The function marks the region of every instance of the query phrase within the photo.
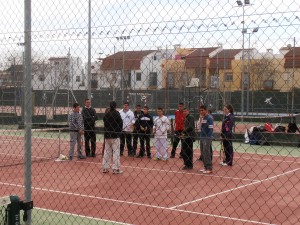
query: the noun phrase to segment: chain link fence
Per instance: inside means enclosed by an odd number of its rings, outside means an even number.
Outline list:
[[[9,1],[0,0],[0,115],[1,132],[0,161],[0,184],[1,210],[0,224],[13,224],[13,218],[23,224],[240,224],[300,224],[299,209],[300,174],[299,169],[299,146],[300,140],[298,127],[300,107],[300,49],[299,45],[300,15],[300,3],[294,0],[278,1],[197,1],[193,0],[161,1],[97,1],[89,0],[43,1],[39,0]],[[24,201],[19,208],[24,210],[19,218],[13,217],[7,209],[7,196],[17,196]],[[118,131],[119,124],[117,115],[121,115],[122,127]],[[188,110],[181,119],[182,106]],[[32,200],[34,207],[31,211],[28,205]],[[233,106],[232,118],[227,112]],[[111,113],[115,107],[120,114]],[[140,116],[139,105],[145,114]],[[80,127],[81,119],[85,128]],[[89,108],[89,100],[94,111]],[[113,109],[107,114],[107,108]]]

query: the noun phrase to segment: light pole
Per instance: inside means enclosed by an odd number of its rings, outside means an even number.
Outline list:
[[[222,51],[222,44],[220,43],[218,43],[217,56],[217,68],[216,77],[217,75],[216,80],[216,84],[215,89],[216,87],[216,107],[215,107],[217,111],[219,108],[219,102],[220,86],[220,82],[219,67],[219,49],[220,47]]]
[[[20,91],[21,89],[21,123],[23,126],[24,122],[24,115],[25,117],[24,113],[25,113],[24,111],[25,107],[24,103],[25,105],[24,99],[25,101],[24,90],[25,74],[25,59],[24,54],[25,46],[25,42],[21,42],[17,43],[17,45],[22,47],[22,61],[23,75],[22,77]]]
[[[124,48],[125,40],[131,39],[130,38],[130,36],[119,36],[121,37],[116,37],[117,40],[120,41],[118,40],[123,40],[122,47],[123,54],[122,59],[121,81],[121,99],[123,105],[124,102],[124,76],[125,72],[124,70],[125,62],[124,55],[125,57],[124,52],[125,54]]]
[[[199,79],[198,83],[199,87],[199,93],[198,95],[199,99],[199,103],[198,108],[202,105],[201,100],[201,85],[202,69],[203,65],[202,65],[204,49],[200,49],[200,62],[199,75]],[[205,65],[205,70],[206,68],[206,63]],[[206,74],[206,71],[205,72]]]
[[[250,0],[244,0],[244,2],[243,4],[241,0],[238,0],[237,3],[239,7],[242,7],[242,18],[243,16],[242,25],[243,23],[242,30],[242,67],[241,84],[241,122],[245,121],[244,120],[244,86],[244,43],[245,45],[244,40],[245,33],[244,31],[245,23],[244,19],[245,13],[245,8],[243,8],[247,5],[250,5]]]
[[[295,87],[294,80],[295,80],[294,75],[295,77],[295,41],[296,43],[295,38],[294,36],[293,45],[293,56],[292,65],[293,69],[292,76],[292,92],[291,107],[291,113],[293,118],[294,110],[294,100],[295,90],[294,92]]]
[[[92,102],[91,95],[91,81],[92,77],[91,72],[91,0],[89,0],[88,3],[88,57],[87,74],[87,96]]]
[[[246,92],[247,90],[246,107],[246,115],[248,115],[249,111],[249,97],[250,81],[250,64],[251,66],[250,59],[250,35],[254,33],[258,32],[259,27],[254,28],[251,32],[247,32],[247,28],[243,29],[243,34],[247,34],[249,35],[248,40],[249,41],[248,48],[248,58],[247,75],[247,88]],[[253,95],[252,98],[253,100]]]

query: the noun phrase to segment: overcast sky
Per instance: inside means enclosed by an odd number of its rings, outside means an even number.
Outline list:
[[[124,46],[124,50],[141,50],[154,49],[158,47],[170,48],[175,44],[179,44],[183,47],[208,47],[217,46],[220,42],[224,48],[242,48],[243,40],[242,29],[243,14],[245,18],[245,27],[251,33],[254,27],[259,27],[259,32],[246,35],[244,40],[245,48],[248,48],[250,36],[250,47],[254,47],[263,52],[270,47],[276,52],[281,47],[292,43],[293,38],[296,37],[296,46],[299,46],[300,14],[300,0],[251,1],[251,5],[243,7],[238,7],[236,1],[197,0],[180,0],[174,1],[160,0],[114,0],[91,0],[92,6],[92,57],[94,62],[101,52],[103,57],[117,51],[122,51]],[[87,59],[88,4],[88,0],[32,0],[32,47],[35,55],[41,57],[66,56],[69,50],[73,56],[78,56]],[[17,43],[23,42],[24,16],[24,1],[16,0],[0,0],[0,53],[2,57],[21,55],[22,49]],[[115,38],[121,36],[130,36],[130,39],[123,42]]]

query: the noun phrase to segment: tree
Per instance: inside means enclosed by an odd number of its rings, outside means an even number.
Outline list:
[[[278,71],[273,59],[272,59],[264,57],[260,59],[251,60],[255,62],[251,64],[250,65],[250,72],[251,76],[250,81],[250,89],[255,90],[261,90],[267,88],[271,88],[273,87],[268,87],[268,84],[266,87],[266,82],[270,82],[273,84],[275,77],[275,76],[278,72]],[[246,66],[244,71],[248,71],[248,66]]]

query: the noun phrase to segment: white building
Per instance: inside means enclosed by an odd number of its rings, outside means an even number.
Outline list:
[[[47,60],[49,61],[44,61],[41,63],[34,63],[32,66],[32,70],[33,78],[32,85],[34,90],[54,90],[61,89],[78,90],[82,90],[86,89],[84,80],[85,80],[82,64],[82,60],[78,57],[52,57]]]

